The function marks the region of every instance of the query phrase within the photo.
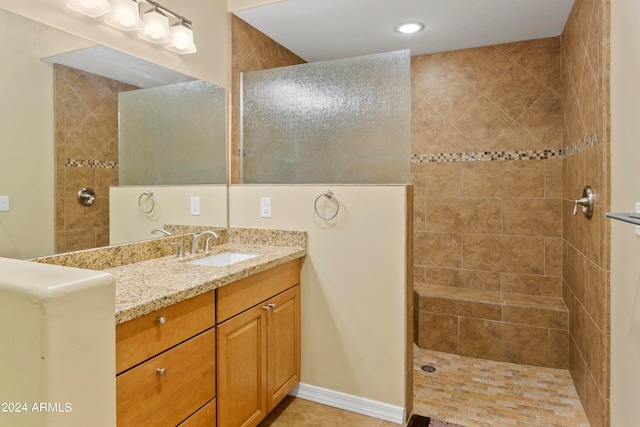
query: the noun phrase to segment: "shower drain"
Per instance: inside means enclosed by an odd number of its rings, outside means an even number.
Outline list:
[[[421,368],[424,371],[429,373],[437,371],[436,370],[436,368],[434,366],[428,365],[422,365]]]

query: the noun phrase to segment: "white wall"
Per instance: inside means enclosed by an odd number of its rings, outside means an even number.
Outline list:
[[[633,212],[635,202],[640,202],[640,170],[638,166],[640,157],[640,28],[640,3],[636,0],[617,0],[611,2],[611,176],[612,212]],[[635,236],[633,225],[612,220],[611,235],[611,406],[611,426],[618,427],[637,425],[640,418],[640,406],[637,401],[640,393],[640,314],[640,237]]]
[[[0,10],[0,196],[10,196],[10,212],[0,212],[0,256],[23,259],[54,253],[53,182],[54,164],[53,135],[53,75],[52,66],[39,60],[39,26],[31,21]],[[20,28],[20,44],[16,43],[15,28]]]
[[[205,225],[227,227],[227,185],[210,185],[208,186],[134,186],[110,187],[110,245],[150,239],[163,236],[159,234],[149,234],[153,229],[160,228],[165,224],[186,225]],[[155,205],[151,213],[146,214],[141,211],[138,204],[140,200],[144,211],[148,211],[151,207],[149,199],[145,196],[140,199],[141,193],[152,190]],[[190,197],[200,197],[200,215],[191,215],[190,210]]]
[[[375,186],[301,185],[297,186],[244,185],[229,187],[230,227],[303,230],[308,232],[308,254],[302,266],[302,383],[404,408],[405,350],[405,288],[406,188],[402,186]],[[340,203],[340,210],[336,220],[321,221],[314,213],[314,201],[329,186]],[[260,197],[272,197],[272,218],[260,218]],[[322,209],[326,201],[321,199],[318,204]]]
[[[0,0],[0,7],[98,43],[130,54],[177,71],[205,80],[223,87],[227,87],[228,57],[227,0],[163,0],[161,4],[193,21],[194,39],[199,52],[193,54],[181,55],[138,38],[135,32],[124,32],[104,24],[101,18],[90,18],[66,8],[66,0]]]

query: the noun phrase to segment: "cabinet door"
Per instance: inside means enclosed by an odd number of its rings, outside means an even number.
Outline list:
[[[220,324],[218,328],[218,395],[218,427],[249,427],[256,426],[267,414],[266,378],[267,326],[267,311],[261,304]]]
[[[300,286],[298,285],[280,294],[268,301],[269,305],[267,326],[268,330],[268,341],[267,364],[268,380],[267,395],[269,412],[299,383],[300,377]]]

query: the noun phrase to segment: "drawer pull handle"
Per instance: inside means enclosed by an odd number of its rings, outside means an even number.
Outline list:
[[[165,324],[166,322],[166,317],[162,316],[160,318],[159,316],[156,320],[158,324]]]
[[[163,376],[166,374],[166,369],[164,368],[157,368],[156,372],[157,372],[158,375]]]
[[[275,304],[271,303],[273,304],[268,304],[267,306],[263,306],[263,309],[268,310],[275,308]]]

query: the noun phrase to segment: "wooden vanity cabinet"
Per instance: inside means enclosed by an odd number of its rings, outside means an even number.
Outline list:
[[[118,427],[139,426],[145,425],[158,427],[179,425],[183,427],[215,426],[216,414],[216,338],[214,292],[212,291],[175,304],[116,326],[116,415]]]
[[[219,427],[246,427],[255,426],[299,383],[300,371],[300,261],[296,260],[218,289],[216,310],[218,317],[217,331],[218,373],[217,410]]]
[[[118,427],[141,426],[165,427],[245,427],[256,426],[300,381],[300,260],[298,259],[123,323],[116,327],[116,414]]]

